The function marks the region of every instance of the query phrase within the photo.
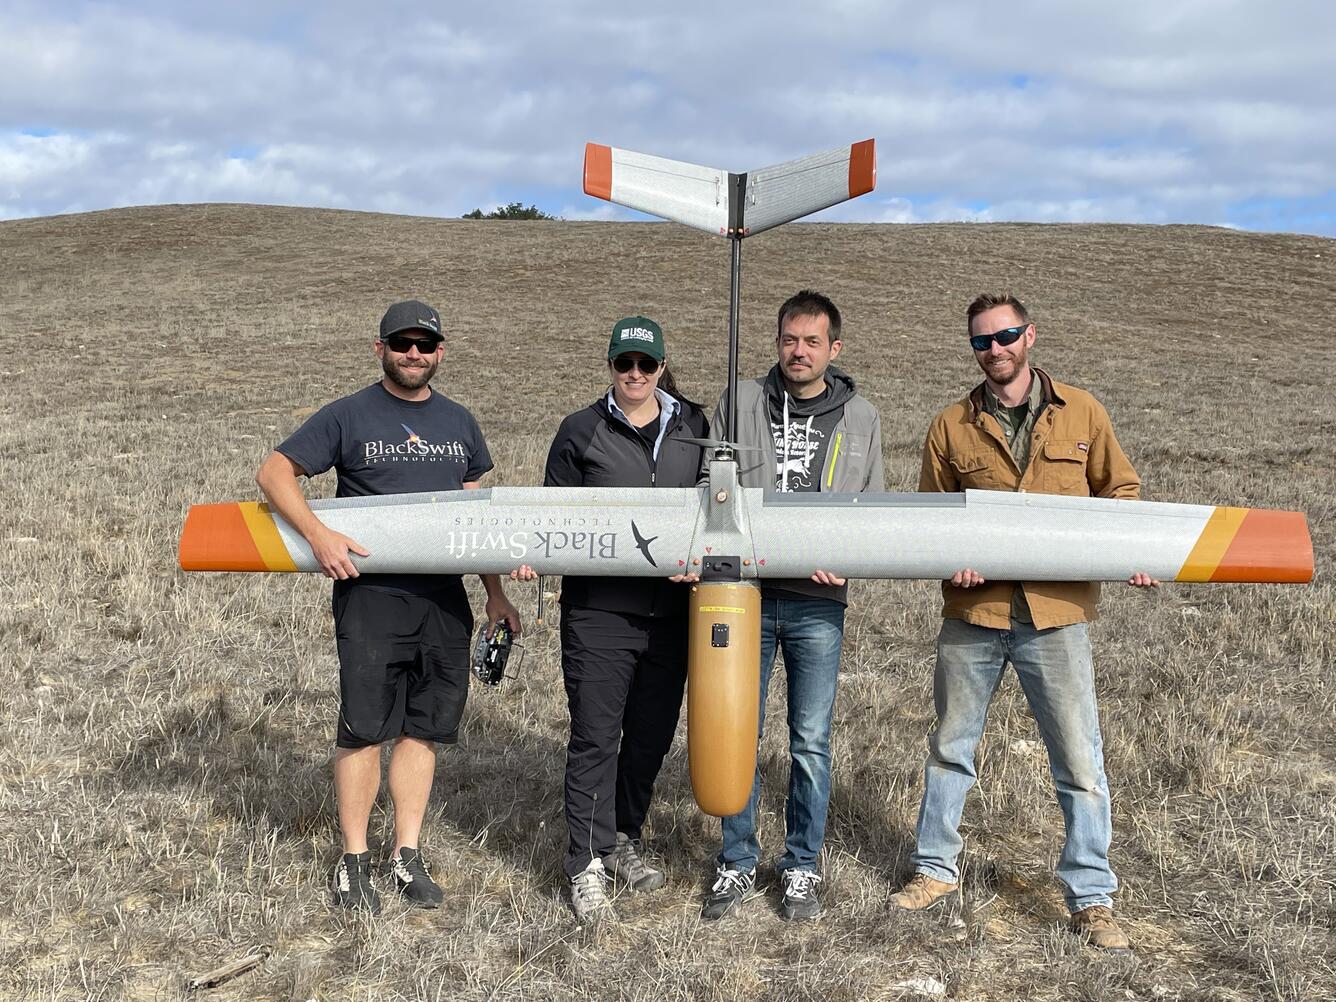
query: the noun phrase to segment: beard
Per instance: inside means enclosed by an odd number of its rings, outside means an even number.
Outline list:
[[[781,364],[781,373],[789,384],[794,387],[805,387],[815,384],[824,385],[825,371],[817,372],[815,367],[809,364],[809,368],[792,368],[787,365]]]
[[[1027,369],[1028,361],[1028,348],[1023,347],[1017,352],[997,358],[994,364],[989,364],[989,360],[985,360],[981,365],[987,377],[999,386],[1005,386],[1015,381]]]
[[[387,349],[382,358],[382,365],[384,373],[393,383],[406,390],[416,390],[429,383],[437,370],[438,364],[434,359],[419,367],[405,367],[395,361]]]

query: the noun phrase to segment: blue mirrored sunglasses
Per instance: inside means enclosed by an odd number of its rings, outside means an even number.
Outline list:
[[[969,340],[974,351],[985,351],[990,348],[994,340],[1003,347],[1009,346],[1019,339],[1029,327],[1029,323],[1007,328],[988,334],[972,335]]]

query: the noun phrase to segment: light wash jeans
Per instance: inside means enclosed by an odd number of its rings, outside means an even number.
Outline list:
[[[763,732],[767,696],[777,648],[783,651],[788,687],[789,746],[791,759],[787,804],[785,851],[776,868],[814,870],[824,839],[830,793],[830,734],[842,643],[845,606],[830,599],[763,598],[760,665],[760,725]],[[761,778],[759,761],[750,799],[742,813],[722,819],[723,848],[718,858],[720,865],[746,871],[755,870],[761,852],[756,833],[756,814]]]
[[[1110,800],[1104,768],[1088,630],[1086,623],[1042,630],[1015,621],[1008,631],[978,626],[947,618],[940,631],[934,685],[937,722],[931,734],[913,864],[916,871],[945,882],[959,881],[957,859],[963,843],[958,830],[967,793],[976,781],[974,753],[983,732],[986,714],[1007,662],[1013,665],[1044,742],[1065,824],[1066,837],[1056,872],[1065,887],[1066,906],[1073,912],[1094,905],[1111,906],[1117,882],[1107,859],[1111,836]]]

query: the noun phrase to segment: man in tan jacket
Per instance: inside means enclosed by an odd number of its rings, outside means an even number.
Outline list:
[[[1127,951],[1131,944],[1112,916],[1112,896],[1118,884],[1108,862],[1111,824],[1087,623],[1094,619],[1099,584],[1079,582],[992,582],[966,567],[943,584],[944,604],[934,681],[937,722],[931,735],[913,862],[916,874],[891,900],[899,909],[922,910],[958,889],[958,856],[963,845],[958,830],[966,796],[976,779],[974,752],[983,732],[987,710],[1007,662],[1014,667],[1046,746],[1067,835],[1057,869],[1076,933],[1097,947]],[[967,488],[1137,499],[1141,481],[1117,442],[1106,411],[1088,392],[1056,381],[1028,361],[1037,334],[1022,303],[1011,295],[982,295],[966,310],[970,342],[985,378],[965,399],[945,409],[933,421],[924,444],[919,490],[953,492]],[[1159,582],[1138,572],[1128,584],[1153,587]]]

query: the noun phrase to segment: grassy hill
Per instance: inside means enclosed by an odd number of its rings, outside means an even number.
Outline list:
[[[606,334],[615,318],[640,311],[662,322],[681,387],[711,403],[724,383],[727,254],[725,242],[673,225],[436,220],[330,211],[218,205],[137,209],[0,223],[0,470],[4,572],[0,600],[0,887],[0,998],[175,999],[185,978],[263,945],[273,951],[262,968],[210,993],[217,998],[899,999],[926,977],[961,999],[1308,999],[1336,997],[1336,598],[1327,566],[1336,537],[1331,477],[1336,465],[1335,241],[1194,227],[1006,225],[793,225],[744,246],[743,374],[770,366],[775,308],[800,286],[827,291],[846,313],[845,367],[881,411],[891,489],[913,489],[926,422],[979,379],[964,340],[963,308],[982,289],[1012,289],[1038,321],[1037,362],[1105,402],[1151,499],[1296,508],[1308,511],[1320,570],[1312,587],[1166,586],[1152,596],[1109,587],[1094,636],[1124,922],[1138,946],[1136,961],[1095,957],[1062,932],[1063,904],[1051,874],[1062,826],[1036,730],[1012,677],[997,696],[980,756],[981,785],[966,809],[965,901],[955,912],[908,918],[889,913],[885,899],[907,872],[928,726],[938,595],[933,583],[858,583],[852,596],[839,701],[823,918],[810,926],[781,923],[774,892],[722,926],[696,918],[719,828],[693,806],[680,744],[665,765],[649,831],[671,877],[663,892],[617,903],[624,921],[604,931],[578,930],[563,902],[561,792],[566,716],[553,628],[531,629],[522,680],[472,696],[462,744],[442,752],[424,846],[449,897],[443,910],[354,920],[327,909],[325,885],[337,851],[328,766],[338,689],[326,584],[316,578],[184,575],[175,569],[175,535],[191,501],[252,498],[259,460],[313,409],[378,378],[370,341],[386,304],[412,295],[440,307],[448,350],[436,385],[477,413],[498,465],[487,484],[536,483],[557,421],[604,389]],[[779,727],[764,742],[763,844],[769,856],[782,841],[786,754]],[[517,605],[532,620],[533,586],[510,586]]]

